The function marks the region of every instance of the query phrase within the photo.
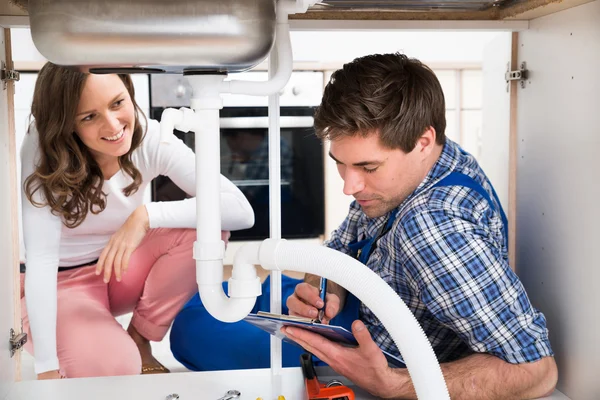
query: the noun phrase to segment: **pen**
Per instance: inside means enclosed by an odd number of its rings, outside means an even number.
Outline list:
[[[321,323],[322,322],[325,315],[326,304],[327,283],[327,279],[321,276],[320,281],[320,297],[323,303],[323,307],[319,310],[317,322]]]

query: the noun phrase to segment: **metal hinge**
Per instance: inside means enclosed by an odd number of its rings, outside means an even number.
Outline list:
[[[26,342],[28,338],[27,334],[23,332],[22,319],[21,322],[21,333],[17,334],[15,333],[14,329],[10,328],[10,338],[9,342],[10,356],[12,359],[17,350],[21,350]]]
[[[20,73],[18,71],[14,70],[10,70],[6,68],[6,64],[3,60],[0,65],[0,80],[2,81],[3,85],[3,90],[6,90],[8,81],[19,81],[20,77]]]
[[[528,80],[528,71],[526,68],[526,62],[522,62],[519,70],[510,71],[509,66],[507,66],[507,71],[505,74],[505,80],[508,86],[509,82],[517,80],[521,82],[521,87],[525,89],[526,83],[527,78]]]

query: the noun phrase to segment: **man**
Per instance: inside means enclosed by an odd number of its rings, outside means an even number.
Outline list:
[[[508,264],[507,223],[491,184],[475,159],[445,137],[445,107],[442,89],[433,72],[418,61],[399,54],[364,56],[355,60],[333,74],[315,116],[315,128],[320,138],[330,140],[330,153],[344,182],[344,193],[355,197],[347,217],[325,245],[356,257],[381,276],[400,296],[421,324],[436,353],[452,399],[524,399],[541,397],[554,391],[557,373],[544,316],[532,307],[521,283]],[[416,398],[407,369],[390,369],[380,349],[399,355],[389,335],[373,313],[361,303],[357,321],[351,325],[359,348],[343,347],[318,335],[298,329],[284,328],[284,333],[343,375],[373,394],[385,398]],[[317,289],[319,277],[308,275],[286,302],[291,314],[315,318],[322,304]],[[328,287],[325,321],[331,321],[345,305],[346,291],[331,282]]]

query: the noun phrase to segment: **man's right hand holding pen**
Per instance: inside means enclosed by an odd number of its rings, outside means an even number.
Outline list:
[[[328,324],[339,312],[343,306],[347,292],[341,287],[333,282],[323,279],[326,290],[322,293],[325,297],[321,299],[321,293],[322,281],[321,277],[307,274],[304,282],[296,286],[294,294],[287,299],[286,304],[289,309],[289,314],[314,319],[319,319],[322,324]],[[321,319],[320,310],[324,311]]]

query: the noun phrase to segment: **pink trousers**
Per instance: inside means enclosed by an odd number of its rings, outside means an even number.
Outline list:
[[[131,323],[142,336],[152,341],[159,341],[163,339],[176,315],[184,305],[197,291],[195,263],[191,252],[197,231],[189,229],[154,229],[149,231],[140,245],[131,256],[128,269],[121,282],[117,282],[113,275],[109,283],[105,284],[100,276],[95,276],[95,265],[64,271],[58,273],[57,330],[57,351],[61,370],[68,378],[83,377],[110,376],[139,374],[141,370],[141,358],[136,344],[114,317],[134,311]],[[24,296],[22,297],[22,308],[25,330],[31,338]],[[25,346],[28,352],[35,355],[34,345],[30,340]]]

